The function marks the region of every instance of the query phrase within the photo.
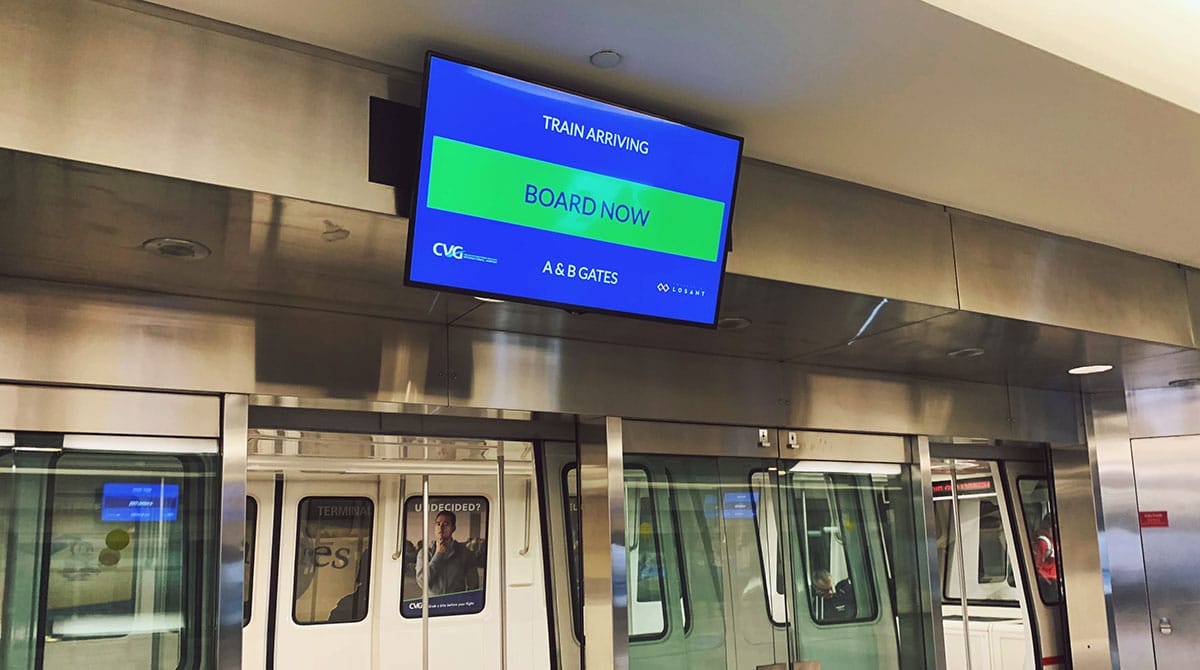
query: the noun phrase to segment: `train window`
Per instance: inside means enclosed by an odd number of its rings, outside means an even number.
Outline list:
[[[253,571],[258,512],[258,504],[256,499],[248,496],[246,500],[246,513],[244,557],[243,606],[243,626],[248,625],[251,617],[252,603]]]
[[[425,511],[422,497],[412,496],[405,501],[404,530],[405,539],[403,577],[401,589],[401,615],[406,618],[421,618],[425,595],[423,590],[428,586],[429,617],[471,614],[482,612],[485,604],[489,502],[483,496],[429,496],[429,510]],[[421,552],[427,546],[428,578],[426,574],[426,559]],[[423,536],[428,522],[429,542]]]
[[[726,492],[724,504],[728,516],[730,509],[739,510],[744,506],[751,510],[755,519],[763,581],[768,587],[764,589],[766,595],[768,615],[773,624],[782,626],[787,624],[786,577],[784,547],[786,543],[781,541],[779,529],[778,499],[769,472],[757,471],[751,474],[751,489],[750,493]]]
[[[984,605],[1019,606],[1020,594],[1016,587],[1000,508],[994,495],[959,497],[959,530],[964,546],[962,558],[965,563],[962,573],[966,578],[966,596],[968,603]],[[962,596],[962,592],[955,533],[951,525],[953,518],[950,499],[935,501],[935,507],[943,508],[937,516],[939,524],[945,524],[945,529],[939,528],[939,543],[945,536],[946,548],[938,551],[943,566],[943,598],[948,602],[958,601]]]
[[[207,605],[201,595],[212,586],[208,570],[216,554],[216,457],[139,454],[28,452],[6,455],[5,501],[0,507],[0,537],[4,537],[4,580],[0,584],[0,609],[7,618],[0,622],[0,654],[12,667],[34,666],[33,659],[41,657],[37,667],[72,667],[115,662],[128,667],[178,667],[203,664],[213,641],[205,625]]]
[[[1058,605],[1061,601],[1061,592],[1060,581],[1058,577],[1059,549],[1055,531],[1055,519],[1051,504],[1047,479],[1039,477],[1018,477],[1018,486],[1023,518],[1029,540],[1030,551],[1035,568],[1039,595],[1044,604],[1050,606]]]
[[[627,573],[627,583],[629,590],[628,628],[631,639],[653,639],[666,633],[666,604],[665,600],[658,527],[650,490],[649,473],[640,469],[626,469],[625,474]]]
[[[809,593],[808,604],[811,617],[817,624],[836,624],[872,620],[879,614],[868,554],[868,543],[862,507],[862,490],[871,491],[870,484],[860,485],[861,476],[812,473],[792,473],[791,480],[794,509],[802,539],[804,574],[808,582],[796,590]]]
[[[661,638],[666,632],[666,604],[659,531],[651,493],[652,482],[647,471],[639,468],[628,468],[624,470],[626,514],[626,544],[628,607],[628,628],[630,640],[635,642]],[[578,497],[576,491],[576,468],[572,465],[564,470],[563,480],[566,506],[566,525],[570,558],[568,562],[576,632],[577,637],[582,637],[582,555],[580,548]]]
[[[670,470],[665,471],[669,506],[672,519],[672,528],[680,580],[680,608],[683,624],[684,634],[690,632],[692,626],[690,597],[688,587],[688,578],[683,546],[682,531],[682,525],[680,517],[680,509],[676,495],[676,488]]]
[[[374,506],[370,499],[362,497],[306,497],[299,502],[296,552],[295,556],[293,620],[298,624],[329,624],[361,621],[366,617],[369,599],[370,563]]]

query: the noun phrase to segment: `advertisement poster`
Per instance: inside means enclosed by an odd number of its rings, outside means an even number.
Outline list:
[[[422,600],[428,588],[429,617],[478,613],[483,610],[486,575],[488,500],[480,496],[429,496],[429,510],[425,509],[421,497],[409,497],[404,504],[404,570],[401,611],[404,618],[419,618],[422,614]],[[428,519],[428,542],[424,536],[425,519]],[[426,574],[425,556],[428,560],[428,574]]]

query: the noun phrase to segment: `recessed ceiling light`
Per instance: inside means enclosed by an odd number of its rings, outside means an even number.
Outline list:
[[[720,318],[717,323],[717,328],[721,330],[742,330],[747,328],[752,324],[751,320],[745,317],[736,316]]]
[[[206,246],[196,241],[180,238],[160,237],[146,240],[141,245],[143,249],[155,255],[180,260],[201,260],[211,255],[211,250]]]
[[[1113,365],[1103,364],[1099,364],[1095,365],[1089,365],[1077,367],[1068,370],[1068,373],[1074,375],[1087,375],[1101,373],[1109,371],[1113,369]]]
[[[975,358],[984,355],[985,351],[984,349],[976,347],[969,347],[948,352],[946,356],[950,358]]]
[[[351,235],[350,231],[336,224],[329,220],[324,220],[325,231],[321,233],[322,238],[328,242],[334,242],[346,239]]]
[[[621,63],[623,57],[619,52],[612,50],[605,49],[596,52],[591,55],[589,59],[592,65],[598,68],[605,69],[610,69],[615,67]]]
[[[473,296],[476,300],[481,302],[488,303],[502,303],[506,302],[505,300],[494,298],[479,296]]]
[[[1167,383],[1171,387],[1187,387],[1200,386],[1200,378],[1194,377],[1190,378],[1184,378],[1172,380]]]

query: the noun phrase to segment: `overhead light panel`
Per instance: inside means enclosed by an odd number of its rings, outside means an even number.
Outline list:
[[[1109,371],[1113,369],[1113,366],[1108,364],[1095,364],[1076,367],[1068,370],[1068,373],[1074,375],[1088,375],[1101,373]]]
[[[897,476],[901,474],[902,469],[900,464],[893,463],[847,462],[829,461],[798,461],[788,471],[795,473],[850,474],[881,475],[890,475]]]

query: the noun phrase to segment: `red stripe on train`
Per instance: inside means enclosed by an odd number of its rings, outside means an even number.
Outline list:
[[[1041,663],[1043,667],[1049,666],[1060,665],[1065,664],[1067,658],[1063,656],[1050,656],[1043,658]]]

